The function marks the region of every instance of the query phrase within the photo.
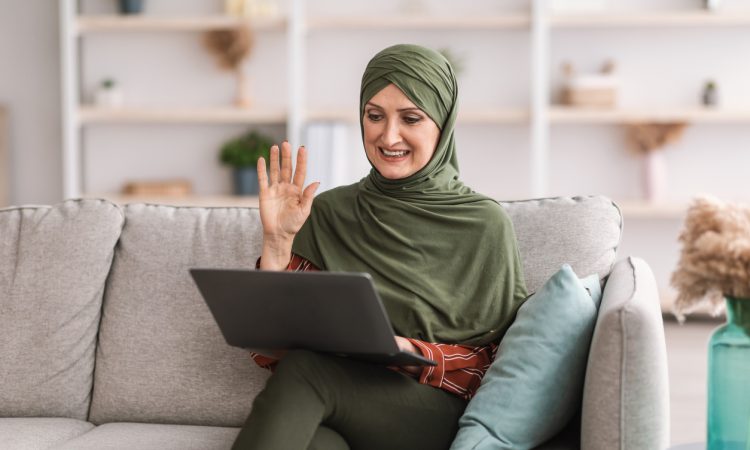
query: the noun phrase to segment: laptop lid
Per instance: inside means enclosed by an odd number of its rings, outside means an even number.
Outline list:
[[[435,365],[434,361],[409,353],[401,352],[396,343],[392,327],[368,273],[302,272],[217,269],[195,269],[190,272],[228,344],[242,348],[279,350],[304,349],[352,356],[370,361],[396,365]]]

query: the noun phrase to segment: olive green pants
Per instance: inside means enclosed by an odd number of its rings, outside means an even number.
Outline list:
[[[234,445],[233,450],[349,450],[448,449],[458,429],[458,420],[466,405],[465,401],[440,389],[420,384],[414,379],[380,366],[307,351],[292,351],[282,359],[263,390],[254,401],[251,412]]]

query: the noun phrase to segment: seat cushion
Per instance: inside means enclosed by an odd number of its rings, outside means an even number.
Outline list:
[[[526,284],[529,292],[534,292],[564,264],[569,264],[577,274],[590,274],[597,273],[601,279],[607,276],[613,267],[622,232],[622,218],[619,208],[608,198],[601,196],[588,196],[584,197],[565,197],[507,202],[501,202],[513,221],[523,265]]]
[[[0,418],[0,449],[17,450],[45,450],[81,435],[94,428],[93,424],[75,419],[63,418]]]
[[[110,423],[97,427],[93,430],[56,448],[56,450],[130,450],[134,449],[143,450],[226,450],[231,448],[233,442],[239,432],[239,428],[232,428],[180,425],[171,425],[128,423]]]
[[[144,205],[125,206],[126,221],[115,256],[105,295],[100,333],[90,421],[97,424],[112,422],[144,422],[226,426],[241,426],[248,414],[254,397],[264,385],[269,373],[253,364],[247,351],[228,346],[189,274],[189,269],[196,267],[232,268],[253,268],[261,250],[262,229],[257,209],[237,208],[199,208]]]
[[[99,200],[71,200],[52,206],[4,208],[0,212],[0,327],[2,334],[0,341],[0,417],[64,417],[86,419],[90,404],[96,340],[105,283],[124,218],[122,210],[114,204]]]

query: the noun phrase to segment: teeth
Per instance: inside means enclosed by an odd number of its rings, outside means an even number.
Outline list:
[[[394,152],[383,149],[381,149],[386,156],[395,157],[400,157],[406,155],[407,151],[396,151]]]

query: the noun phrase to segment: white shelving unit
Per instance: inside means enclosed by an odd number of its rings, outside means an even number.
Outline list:
[[[527,30],[530,38],[531,88],[528,108],[504,108],[500,105],[489,105],[485,108],[462,109],[459,118],[460,124],[529,126],[529,196],[548,196],[549,130],[551,125],[584,124],[613,124],[673,122],[704,123],[750,123],[750,110],[699,109],[695,108],[593,109],[570,108],[552,105],[550,91],[550,34],[556,30],[667,27],[750,27],[750,13],[719,14],[704,11],[656,12],[645,14],[588,14],[552,15],[546,10],[546,0],[530,0],[529,12],[479,16],[394,16],[385,21],[365,16],[318,17],[306,15],[304,0],[290,0],[287,16],[251,22],[253,28],[261,32],[276,31],[286,32],[287,55],[288,103],[285,109],[273,111],[231,108],[129,108],[106,110],[80,104],[79,77],[80,59],[78,41],[99,33],[120,32],[196,32],[238,26],[246,20],[223,16],[183,17],[139,16],[135,17],[78,15],[76,0],[61,0],[61,44],[62,54],[64,165],[65,197],[85,196],[80,156],[80,132],[85,127],[101,124],[164,123],[246,124],[285,124],[292,145],[299,142],[306,123],[310,121],[357,122],[356,110],[306,108],[304,101],[304,83],[301,79],[306,56],[305,37],[319,31],[363,32],[400,30],[417,31]],[[652,204],[636,200],[617,199],[627,216],[637,218],[680,218],[686,205]],[[223,197],[191,197],[180,202],[195,204],[234,204],[233,200]],[[109,198],[122,202],[143,199],[105,194]]]
[[[85,127],[108,124],[284,124],[291,143],[300,142],[302,123],[302,104],[297,101],[290,101],[285,110],[274,110],[231,107],[140,107],[102,108],[81,103],[80,74],[82,60],[80,41],[101,33],[180,32],[194,33],[217,29],[228,29],[248,23],[255,32],[286,32],[287,54],[289,71],[287,91],[290,99],[302,98],[302,84],[299,73],[302,38],[300,21],[303,0],[291,0],[292,13],[285,17],[267,18],[250,20],[228,16],[169,17],[144,15],[134,16],[109,15],[105,16],[83,15],[78,11],[78,0],[62,0],[60,9],[62,70],[63,146],[64,197],[91,197],[108,198],[119,203],[144,202],[192,205],[257,206],[257,199],[229,196],[152,197],[130,196],[109,193],[93,194],[85,191],[85,175],[82,170],[81,151],[81,134]]]

